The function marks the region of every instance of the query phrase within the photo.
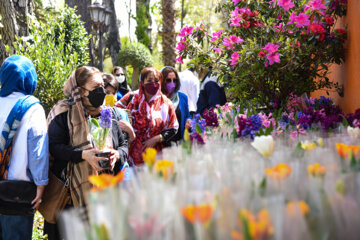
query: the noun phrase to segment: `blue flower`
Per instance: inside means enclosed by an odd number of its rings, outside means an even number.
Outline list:
[[[112,122],[112,111],[111,107],[104,107],[101,111],[100,116],[101,114],[100,121],[100,126],[103,128],[111,128]]]

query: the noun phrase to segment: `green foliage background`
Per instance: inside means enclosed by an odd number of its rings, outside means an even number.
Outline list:
[[[45,21],[38,21],[34,18],[30,27],[30,36],[18,39],[13,45],[15,50],[15,54],[26,56],[34,62],[38,76],[38,81],[37,88],[34,95],[38,97],[47,114],[55,104],[64,97],[62,90],[64,83],[70,75],[78,66],[87,64],[89,60],[88,49],[89,36],[87,34],[80,17],[75,14],[75,10],[71,8],[65,7],[57,13],[53,14],[44,13],[44,17]]]

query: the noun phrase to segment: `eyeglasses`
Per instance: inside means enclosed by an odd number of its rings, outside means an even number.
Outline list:
[[[172,78],[168,78],[164,81],[167,83],[174,82],[178,82],[179,81],[178,78],[176,78],[170,79]]]
[[[123,73],[119,73],[121,74],[116,74],[117,77],[121,76],[125,76],[125,74]]]

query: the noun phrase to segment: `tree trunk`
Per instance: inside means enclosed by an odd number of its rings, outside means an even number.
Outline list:
[[[161,34],[162,38],[163,58],[163,62],[165,66],[175,66],[175,62],[174,58],[176,58],[176,53],[175,48],[176,42],[175,23],[176,19],[175,4],[175,0],[162,0],[162,8],[163,26],[163,30]]]
[[[105,45],[109,50],[113,65],[113,66],[117,66],[118,64],[118,54],[121,48],[121,44],[119,32],[119,28],[117,20],[117,17],[114,4],[115,0],[104,0],[104,4],[112,11],[110,18],[110,24],[108,32],[108,38]]]
[[[76,12],[79,16],[80,14],[80,19],[84,22],[84,26],[88,34],[92,34],[92,30],[91,19],[90,13],[88,9],[88,6],[92,4],[90,0],[65,0],[65,5],[66,3],[69,7],[74,8],[76,5]],[[89,48],[90,64],[91,66],[95,66],[95,60],[96,62],[95,55],[96,57],[95,52],[93,40],[91,37],[89,43]]]
[[[28,22],[27,17],[33,13],[33,0],[0,0],[0,15],[2,15],[2,23],[4,27],[0,29],[0,34],[2,38],[0,42],[0,66],[5,59],[8,55],[5,46],[8,45],[12,50],[12,44],[15,40],[15,36],[21,37],[29,34]]]
[[[139,88],[139,74],[140,72],[138,68],[134,68],[133,71],[132,80],[132,85],[131,83],[132,87],[131,85],[132,90],[135,90]]]

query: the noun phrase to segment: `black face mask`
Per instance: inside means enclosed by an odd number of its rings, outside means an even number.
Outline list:
[[[92,106],[96,108],[102,105],[104,101],[106,95],[105,91],[103,87],[99,87],[91,91],[89,91],[89,95],[87,97]]]

